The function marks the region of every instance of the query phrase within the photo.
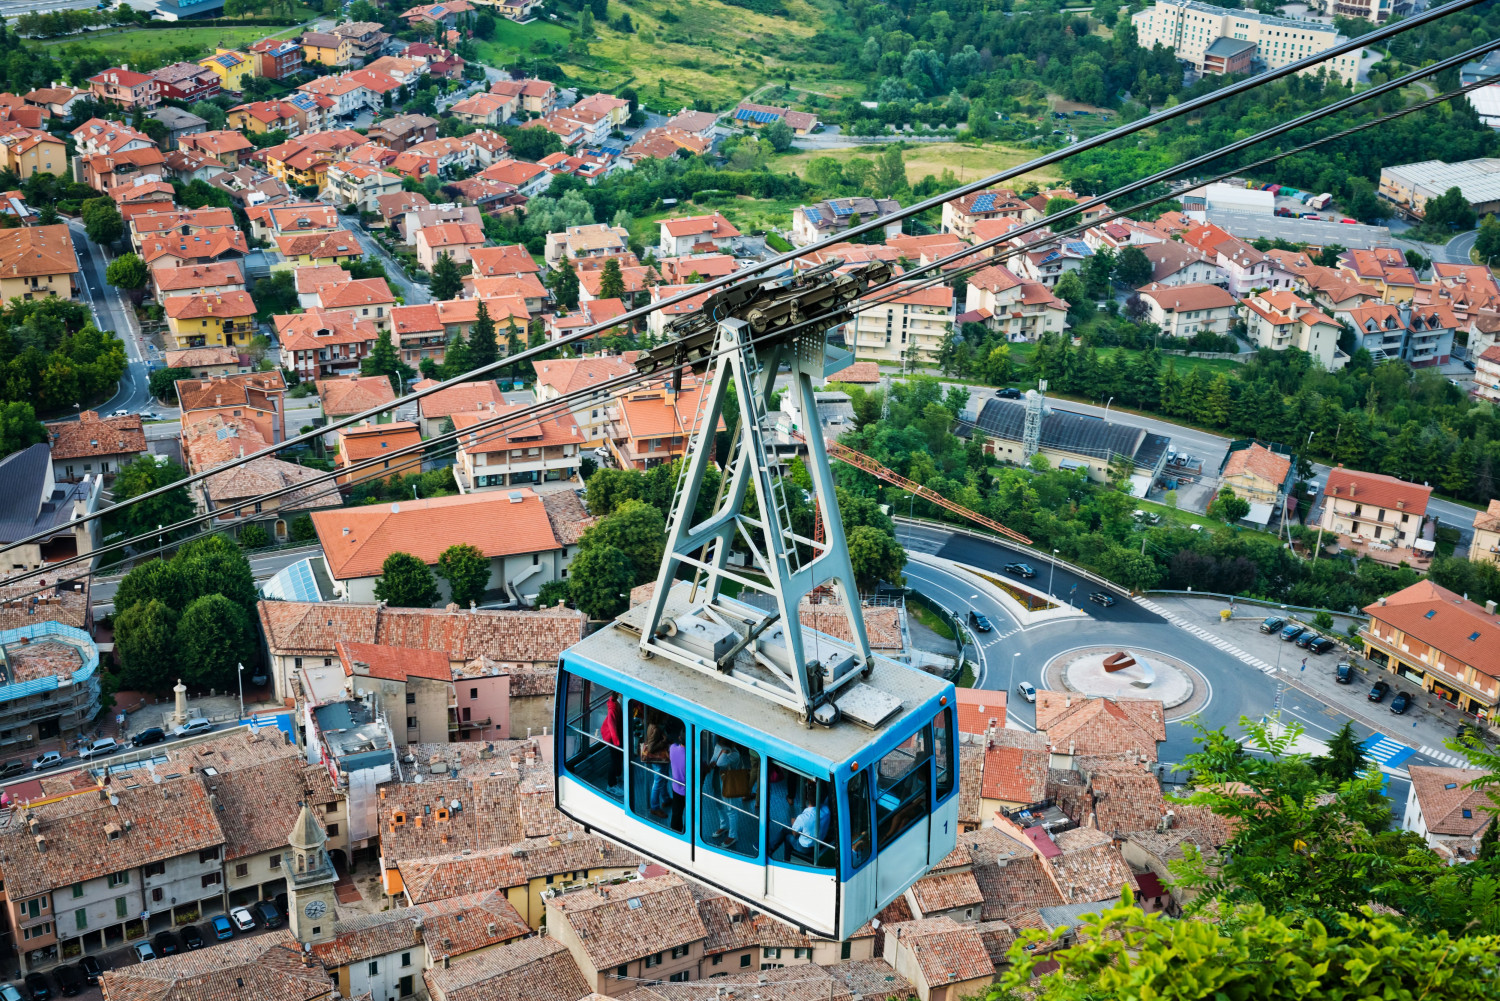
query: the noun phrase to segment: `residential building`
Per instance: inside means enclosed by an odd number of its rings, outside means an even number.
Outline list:
[[[619,129],[625,127],[630,117],[630,101],[600,92],[597,92],[583,97],[568,110],[573,113],[592,112],[604,115],[614,129]]]
[[[491,85],[489,93],[520,98],[520,111],[533,116],[546,116],[556,107],[557,93],[556,87],[552,82],[538,79],[524,79],[522,80],[501,80]]]
[[[57,598],[44,590],[40,596],[29,592],[14,603],[30,612],[24,623],[0,629],[0,666],[4,671],[5,684],[0,685],[0,721],[5,735],[0,740],[0,752],[9,753],[36,748],[40,742],[56,738],[66,741],[79,738],[100,709],[99,651],[87,628],[66,624],[51,614]]]
[[[1478,217],[1500,211],[1500,192],[1494,183],[1496,174],[1500,169],[1500,160],[1484,158],[1450,164],[1437,160],[1382,167],[1377,195],[1392,204],[1402,216],[1412,219],[1423,219],[1427,201],[1443,194],[1451,188],[1458,187]]]
[[[0,230],[0,297],[5,301],[15,298],[26,300],[56,296],[71,299],[76,295],[76,276],[79,271],[76,253],[66,224],[58,224]]]
[[[978,237],[975,228],[978,223],[998,220],[1024,223],[1042,219],[1042,214],[1023,200],[1012,189],[990,189],[985,191],[975,192],[943,204],[941,232],[954,235],[971,243]]]
[[[234,261],[243,259],[249,252],[248,244],[243,233],[236,227],[216,231],[190,230],[184,234],[173,233],[141,240],[140,256],[151,269],[164,266],[181,267],[196,264],[208,264],[220,261]]]
[[[418,230],[415,235],[418,264],[430,271],[434,267],[439,256],[450,257],[458,264],[469,263],[471,251],[486,244],[486,239],[482,226],[472,223],[439,223]]]
[[[487,410],[461,411],[450,416],[458,432],[455,472],[466,491],[577,480],[581,453],[582,438],[578,426],[567,411],[552,416],[532,417],[518,416],[507,422],[506,415],[520,414],[528,409],[525,405],[499,406],[491,404]]]
[[[556,538],[540,498],[530,490],[518,489],[348,508],[314,513],[313,518],[333,578],[344,601],[372,601],[384,558],[398,550],[410,553],[432,566],[444,550],[457,543],[475,545],[492,562],[487,591],[529,604],[543,583],[564,578],[573,547],[564,547]]]
[[[28,105],[37,107],[47,111],[54,117],[65,118],[70,116],[75,104],[91,92],[86,89],[79,89],[67,86],[60,86],[55,83],[50,87],[36,89],[23,96],[24,102]]]
[[[164,352],[165,367],[186,369],[199,379],[220,378],[250,372],[250,358],[229,347],[205,347],[184,349]]]
[[[665,127],[656,127],[639,134],[635,140],[620,154],[620,159],[630,165],[644,159],[668,159],[678,156],[682,153],[701,154],[711,149],[713,141],[681,129]]]
[[[1387,552],[1393,548],[1413,553],[1420,549],[1431,555],[1434,543],[1424,537],[1425,514],[1433,488],[1380,474],[1348,469],[1340,465],[1329,472],[1323,491],[1320,527],[1358,543],[1368,543],[1380,552]]]
[[[1067,324],[1067,303],[1056,297],[1044,284],[1024,281],[1003,265],[994,265],[970,275],[966,289],[965,312],[956,318],[956,322],[977,322],[1006,336],[1007,340],[1014,342],[1039,340],[1044,334],[1063,331]]]
[[[335,466],[342,471],[354,466],[361,466],[336,478],[340,484],[347,487],[377,479],[389,480],[393,477],[421,472],[420,446],[422,438],[414,422],[400,421],[378,424],[367,421],[360,424],[339,429],[336,433],[338,452]],[[417,446],[419,450],[386,459],[375,465],[364,464],[392,454],[410,446]]]
[[[199,116],[183,110],[174,106],[162,105],[148,113],[147,117],[161,122],[168,128],[168,137],[165,145],[169,151],[179,148],[181,139],[185,136],[207,130],[207,121]]]
[[[236,225],[232,210],[225,208],[208,207],[194,210],[179,210],[174,207],[164,210],[146,210],[132,214],[129,220],[132,247],[140,254],[148,239],[155,237],[170,237],[174,232],[185,231],[211,234],[234,229]],[[238,270],[239,265],[230,263]]]
[[[1227,287],[1227,277],[1218,266],[1214,259],[1190,244],[1173,240],[1140,247],[1152,265],[1151,283],[1160,285],[1213,284]]]
[[[228,346],[247,347],[256,329],[255,319],[256,305],[247,292],[239,291],[209,295],[182,295],[170,297],[163,302],[168,324],[169,348],[176,349],[210,346]]]
[[[165,159],[161,150],[152,147],[111,154],[98,154],[79,157],[80,173],[83,181],[101,192],[107,193],[118,186],[133,181],[162,181],[162,169]]]
[[[253,456],[250,461],[213,474],[191,488],[198,513],[214,517],[216,531],[234,524],[237,530],[248,523],[258,523],[275,540],[284,541],[289,537],[288,523],[290,513],[338,503],[338,488],[321,480],[320,471],[268,455],[257,455],[272,446],[250,419],[215,415],[184,425],[180,438],[185,465],[192,474],[207,472],[236,459]]]
[[[812,206],[799,206],[793,211],[792,242],[795,246],[805,246],[840,233],[851,227],[898,211],[901,206],[895,199],[880,199],[860,197],[829,199]],[[887,238],[901,236],[901,224],[898,220],[885,224],[884,233]]]
[[[155,147],[155,143],[149,136],[118,121],[93,118],[71,131],[79,155],[90,155],[102,153],[118,153],[130,150]]]
[[[298,268],[310,265],[334,265],[346,260],[358,260],[366,254],[355,235],[345,229],[330,233],[313,233],[276,236],[275,244],[284,262]]]
[[[228,111],[227,123],[230,128],[249,133],[264,134],[275,131],[281,131],[294,138],[303,134],[316,132],[324,127],[324,112],[312,96],[301,92],[295,92],[282,99],[252,102],[235,106]]]
[[[476,207],[461,205],[455,202],[448,202],[437,205],[425,204],[411,208],[394,221],[398,232],[407,248],[415,249],[418,232],[427,227],[445,223],[463,223],[482,228],[482,215]],[[473,253],[477,247],[470,250],[471,262]]]
[[[1341,329],[1337,321],[1297,294],[1285,291],[1264,291],[1244,299],[1247,336],[1259,347],[1280,351],[1291,347],[1302,350],[1316,359],[1325,370],[1334,371],[1348,363],[1348,357],[1337,347]]]
[[[566,947],[551,938],[536,937],[524,939],[482,954],[461,959],[446,967],[435,966],[423,972],[423,983],[433,1001],[484,1001],[488,999],[525,998],[535,1001],[561,1001],[594,996]],[[529,5],[530,0],[501,0],[497,3],[481,0],[482,5],[504,10],[510,4]]]
[[[1491,499],[1487,509],[1476,513],[1473,520],[1473,535],[1468,551],[1468,559],[1472,562],[1487,561],[1493,563],[1500,563],[1500,501]]]
[[[158,105],[161,97],[160,84],[150,75],[129,70],[128,66],[106,69],[101,73],[89,78],[90,92],[97,101],[115,103],[125,110],[148,110]]]
[[[504,124],[515,115],[519,100],[518,96],[487,93],[482,92],[454,104],[451,109],[452,113],[461,120],[471,124],[494,126]]]
[[[364,357],[369,355],[380,333],[373,322],[360,319],[347,310],[324,310],[315,306],[302,313],[274,316],[280,348],[281,363],[284,368],[296,371],[301,379],[316,381],[358,374]]]
[[[473,263],[472,274],[476,276],[497,276],[501,275],[540,274],[542,266],[538,264],[524,246],[518,244],[504,246],[480,248],[470,252]]]
[[[437,138],[438,121],[428,116],[419,114],[403,114],[384,119],[369,129],[367,140],[399,152],[417,144]]]
[[[255,75],[274,80],[281,80],[295,76],[302,71],[304,62],[303,47],[294,39],[284,39],[271,37],[261,40],[249,46],[249,53],[253,61]]]
[[[230,170],[238,169],[249,158],[248,154],[255,149],[254,145],[239,132],[232,130],[219,130],[202,132],[182,137],[179,144],[181,148],[199,151],[215,160]]]
[[[858,357],[879,362],[901,364],[908,361],[933,363],[944,338],[953,327],[955,293],[947,285],[937,285],[924,288],[917,282],[907,290],[887,289],[874,300],[862,304],[862,309],[854,317],[851,346]]]
[[[1397,358],[1415,367],[1427,367],[1446,363],[1451,356],[1455,330],[1460,325],[1450,307],[1412,302],[1400,304],[1377,303],[1335,311],[1336,318],[1349,324],[1356,331],[1356,349],[1364,348],[1378,361]]]
[[[397,747],[404,749],[410,743],[446,743],[449,739],[449,709],[453,687],[453,679],[448,657],[444,652],[423,648],[409,648],[339,641],[336,648],[352,696],[358,689],[366,692],[380,710],[395,722],[392,731]]]
[[[184,427],[213,416],[247,420],[268,443],[281,443],[286,437],[284,396],[286,384],[279,372],[263,372],[220,378],[178,380],[176,386]]]
[[[657,465],[671,462],[685,453],[687,440],[701,425],[701,386],[697,378],[683,377],[680,391],[674,390],[671,380],[641,384],[617,395],[611,408],[610,451],[620,468],[643,471]]]
[[[489,412],[491,407],[505,407],[506,402],[496,382],[487,379],[482,381],[457,384],[427,395],[418,401],[421,433],[425,437],[433,437],[443,432],[445,424],[458,415],[467,412]],[[426,380],[413,384],[412,390],[424,389],[436,383]]]
[[[1201,329],[1218,334],[1229,334],[1238,316],[1240,303],[1234,296],[1218,285],[1200,284],[1174,285],[1164,286],[1153,284],[1139,289],[1139,294],[1148,307],[1148,319],[1159,327],[1162,334],[1171,337],[1190,338]]]
[[[1467,713],[1485,719],[1494,716],[1500,675],[1500,624],[1492,601],[1481,606],[1426,579],[1364,607],[1370,621],[1359,633],[1367,657],[1385,669],[1420,685],[1424,690]]]
[[[326,173],[327,190],[341,207],[348,207],[363,213],[377,211],[380,197],[401,193],[402,180],[399,176],[369,165],[345,162],[331,164]]]
[[[1229,488],[1236,496],[1252,504],[1251,520],[1255,520],[1255,505],[1270,509],[1278,509],[1285,499],[1292,485],[1294,460],[1292,455],[1263,446],[1257,442],[1233,442],[1220,472],[1219,489]]]
[[[570,227],[560,233],[549,233],[546,238],[544,258],[549,268],[559,267],[564,257],[574,261],[615,256],[619,257],[630,254],[628,231],[624,228],[601,223]]]
[[[159,302],[173,296],[186,295],[209,296],[245,290],[245,281],[238,261],[224,261],[205,265],[164,266],[151,270],[151,285]]]
[[[983,996],[995,978],[995,968],[979,930],[971,924],[962,924],[945,916],[890,924],[885,927],[883,958],[897,974],[910,980],[920,1001],[959,1001],[963,998]]]
[[[537,164],[511,159],[505,159],[494,162],[475,176],[480,179],[495,181],[512,186],[517,193],[531,197],[542,193],[549,187],[553,176],[547,169]]]
[[[703,216],[665,219],[660,224],[660,244],[659,253],[663,256],[680,256],[693,253],[728,249],[742,233],[718,212]]]
[[[0,519],[0,547],[6,550],[6,573],[39,569],[47,564],[89,553],[97,546],[99,526],[97,521],[71,525],[72,520],[97,510],[104,483],[103,475],[84,473],[78,483],[59,486],[48,443],[37,443],[0,458],[0,481],[6,484],[3,515]],[[57,531],[39,541],[16,546],[20,540],[53,529]]]
[[[382,29],[382,25],[376,22],[347,22],[338,25],[331,29],[334,34],[349,40],[351,60],[362,63],[378,56],[381,48],[389,37]]]
[[[292,932],[283,928],[263,935],[214,944],[200,950],[159,957],[148,964],[135,964],[119,970],[106,970],[101,981],[107,998],[147,997],[164,998],[208,997],[230,998],[296,998],[300,1001],[330,1001],[339,996],[324,970],[316,963],[310,963]],[[247,984],[254,984],[254,995],[247,993]]]
[[[1493,818],[1488,809],[1490,803],[1485,789],[1472,786],[1476,780],[1487,778],[1489,773],[1475,771],[1469,768],[1415,765],[1409,767],[1410,780],[1402,827],[1424,839],[1431,848],[1451,863],[1472,861],[1478,857],[1481,838]]]
[[[546,901],[548,938],[568,949],[590,989],[609,998],[632,990],[634,979],[648,978],[673,983],[699,979],[706,933],[687,883],[676,875],[669,874],[607,886],[583,887],[556,894]]]
[[[642,266],[622,266],[620,270],[625,294],[624,301],[628,306],[632,307],[647,294],[649,288],[656,284],[659,277],[653,268]],[[603,298],[603,271],[601,266],[597,268],[581,268],[578,272],[580,287],[579,299],[580,305],[595,302]]]
[[[454,28],[467,21],[465,16],[472,13],[476,8],[465,0],[445,0],[441,3],[428,5],[415,6],[402,13],[401,17],[414,27],[440,24],[446,28]]]
[[[4,167],[24,180],[37,173],[44,172],[60,175],[65,172],[68,162],[65,140],[42,129],[17,128],[0,136],[0,154]]]
[[[344,378],[319,380],[316,384],[317,390],[325,417],[332,419],[362,414],[377,407],[394,402],[395,393],[388,376],[365,376],[351,374]]]
[[[732,124],[741,127],[751,129],[759,129],[774,122],[782,121],[790,127],[796,135],[803,136],[811,133],[818,126],[818,119],[814,113],[793,111],[788,108],[769,106],[746,102],[742,102],[728,114]]]
[[[193,103],[219,95],[221,88],[221,78],[209,68],[190,62],[178,62],[154,71],[151,75],[159,84],[160,96]]]
[[[1166,740],[1163,705],[1158,699],[1090,698],[1064,692],[1038,691],[1036,705],[1037,731],[1045,735],[1052,752],[1052,768],[1072,768],[1079,759],[1101,756],[1127,755],[1137,761],[1152,762],[1157,761],[1157,746]]]
[[[349,66],[352,56],[352,43],[350,39],[327,32],[307,32],[301,36],[301,45],[305,64],[316,64],[323,67],[336,68]]]
[[[552,359],[531,362],[536,374],[534,393],[540,403],[571,395],[589,386],[595,386],[634,372],[634,366],[619,356],[588,356],[570,359]],[[569,400],[569,407],[582,438],[582,448],[592,450],[604,446],[610,437],[610,396],[607,391],[596,395]]]
[[[59,478],[68,482],[77,482],[94,471],[105,477],[112,477],[124,466],[147,453],[148,448],[139,414],[102,418],[96,410],[81,411],[76,421],[46,424],[54,468],[61,471]]]
[[[1131,15],[1139,44],[1148,48],[1158,44],[1173,50],[1177,58],[1201,73],[1226,72],[1244,61],[1243,47],[1226,45],[1209,52],[1221,38],[1255,44],[1248,64],[1257,71],[1279,68],[1328,49],[1346,40],[1333,25],[1308,19],[1293,19],[1239,9],[1224,9],[1194,0],[1156,0],[1154,5]],[[1363,51],[1357,50],[1320,63],[1301,72],[1313,74],[1326,71],[1350,87],[1356,83]],[[1406,0],[1369,0],[1382,6]]]

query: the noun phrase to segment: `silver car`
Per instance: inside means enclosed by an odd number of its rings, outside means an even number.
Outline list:
[[[1027,702],[1034,703],[1036,700],[1036,690],[1032,684],[1026,681],[1023,681],[1017,685],[1017,691]]]

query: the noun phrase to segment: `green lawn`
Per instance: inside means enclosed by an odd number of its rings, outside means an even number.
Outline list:
[[[99,32],[49,41],[41,44],[56,47],[60,54],[74,56],[91,52],[106,56],[118,65],[128,63],[131,68],[146,72],[177,61],[193,61],[213,53],[216,46],[240,48],[286,29],[263,26],[239,27],[188,27],[168,29],[138,29]]]
[[[944,619],[918,600],[908,600],[907,605],[907,612],[924,626],[945,639],[955,639],[955,635],[952,629]]]

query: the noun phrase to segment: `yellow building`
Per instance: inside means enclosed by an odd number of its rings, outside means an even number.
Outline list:
[[[1253,442],[1247,447],[1231,452],[1221,473],[1220,488],[1228,487],[1236,496],[1252,504],[1276,505],[1280,501],[1289,482],[1292,464],[1291,456],[1279,454]]]
[[[317,32],[310,32],[303,35],[301,40],[305,62],[321,64],[326,67],[341,67],[349,65],[352,57],[352,44],[349,38],[331,33]]]
[[[65,175],[69,164],[66,146],[63,140],[41,129],[18,128],[0,138],[0,163],[23,180],[37,173],[49,173],[59,176]]]
[[[1486,511],[1476,512],[1473,522],[1473,536],[1468,555],[1470,562],[1488,561],[1492,563],[1500,563],[1500,500],[1490,500]]]
[[[248,55],[229,49],[218,47],[215,55],[199,60],[199,64],[213,71],[220,79],[221,90],[237,93],[242,91],[244,81],[254,75],[254,62]]]
[[[187,348],[223,346],[247,346],[255,331],[255,304],[247,292],[232,291],[217,294],[174,296],[164,302],[169,331],[168,351]]]
[[[70,234],[65,224],[0,230],[0,302],[17,297],[26,300],[51,297],[73,298],[75,291],[75,279],[79,266]]]
[[[302,140],[291,140],[264,151],[266,169],[274,176],[294,187],[316,186],[320,191],[327,187],[328,168],[335,162],[335,155],[331,149],[312,145]]]

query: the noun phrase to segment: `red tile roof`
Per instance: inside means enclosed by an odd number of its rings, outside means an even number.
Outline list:
[[[433,419],[445,417],[461,412],[487,409],[488,405],[505,406],[504,396],[492,379],[455,385],[424,397],[419,402],[422,419]]]
[[[1386,509],[1393,509],[1419,516],[1425,513],[1433,489],[1386,475],[1348,469],[1340,466],[1330,470],[1324,490],[1325,496],[1349,500]]]
[[[993,690],[959,688],[957,692],[956,706],[957,712],[957,726],[959,734],[970,734],[983,735],[987,730],[992,719],[997,729],[1004,729],[1006,722],[1007,693]]]
[[[387,376],[359,376],[320,380],[315,383],[326,417],[345,416],[364,412],[377,406],[394,401],[395,393]]]
[[[1500,678],[1500,618],[1486,612],[1485,608],[1425,579],[1363,608],[1372,618],[1440,651],[1445,657],[1468,665],[1491,678]],[[1434,672],[1435,677],[1441,677],[1441,672]]]
[[[357,675],[403,682],[412,676],[448,682],[452,681],[452,673],[447,655],[443,652],[428,649],[397,647],[339,641],[336,647],[346,677]]]
[[[1231,454],[1223,472],[1224,476],[1242,475],[1249,472],[1270,483],[1278,485],[1284,482],[1291,466],[1290,458],[1274,452],[1254,442],[1250,447],[1239,450]]]

